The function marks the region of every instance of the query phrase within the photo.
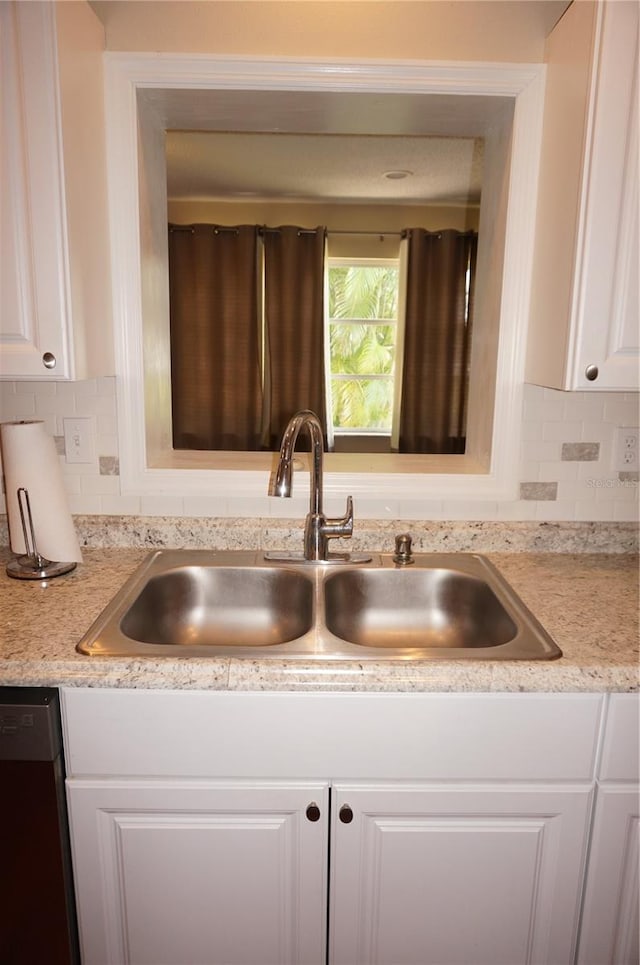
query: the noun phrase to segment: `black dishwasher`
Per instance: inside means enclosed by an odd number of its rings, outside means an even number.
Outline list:
[[[55,688],[0,687],[0,963],[8,965],[77,965],[79,958],[65,798],[59,696]]]

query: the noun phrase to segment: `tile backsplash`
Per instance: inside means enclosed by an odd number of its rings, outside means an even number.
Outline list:
[[[360,518],[401,518],[447,520],[637,521],[638,517],[638,473],[614,471],[614,440],[618,426],[639,426],[638,393],[580,392],[569,393],[527,385],[523,401],[519,499],[508,501],[425,500],[424,506],[415,501],[400,514],[381,500],[378,507],[373,500],[357,500],[356,511]],[[115,377],[77,382],[0,382],[0,420],[42,419],[57,444],[72,513],[76,515],[181,516],[300,516],[300,500],[292,499],[286,508],[267,497],[247,502],[242,513],[233,498],[210,506],[202,498],[174,494],[141,496],[120,493]],[[95,427],[95,459],[90,463],[68,463],[65,458],[64,418],[89,417]]]

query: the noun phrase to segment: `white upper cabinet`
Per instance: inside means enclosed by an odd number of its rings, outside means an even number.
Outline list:
[[[78,379],[114,373],[113,359],[102,70],[103,30],[87,3],[10,2],[0,4],[0,314],[0,377],[12,379]]]
[[[526,377],[527,381],[561,389],[635,390],[639,389],[640,345],[638,293],[639,248],[638,243],[638,39],[639,5],[633,0],[573,3],[548,39],[546,55],[548,69]]]

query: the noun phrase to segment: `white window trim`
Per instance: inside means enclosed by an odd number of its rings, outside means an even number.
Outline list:
[[[544,94],[545,65],[427,63],[356,60],[309,61],[160,54],[109,53],[105,55],[107,140],[121,483],[122,494],[197,495],[246,498],[249,516],[251,501],[266,494],[271,467],[248,456],[239,470],[237,454],[217,454],[215,469],[187,454],[176,454],[171,465],[149,465],[145,419],[146,391],[144,376],[138,169],[137,91],[172,89],[210,89],[482,95],[514,98],[514,110],[500,323],[490,471],[478,471],[464,456],[440,458],[402,456],[393,465],[394,471],[360,471],[361,462],[332,456],[326,461],[325,490],[328,496],[357,495],[393,499],[395,503],[429,499],[513,500],[516,494],[526,344]],[[448,471],[451,465],[460,466],[461,472]]]

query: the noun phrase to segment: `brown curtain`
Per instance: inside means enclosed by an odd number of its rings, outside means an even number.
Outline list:
[[[263,229],[264,255],[266,346],[265,371],[266,400],[263,445],[269,449],[277,449],[288,420],[297,410],[309,408],[317,414],[322,424],[326,427],[325,408],[324,342],[323,326],[325,229],[321,227],[311,230],[288,225],[273,229]]]
[[[409,229],[408,234],[408,264],[402,393],[400,415],[399,448],[401,452],[428,453],[464,453],[465,443],[472,298],[469,302],[469,315],[467,319],[465,287],[467,267],[471,266],[471,293],[473,289],[478,234],[448,230],[429,232],[423,229]]]
[[[260,447],[260,426],[262,409],[258,313],[257,252],[258,230],[256,226],[227,227],[200,224],[188,226],[169,225],[171,367],[174,447],[190,449],[254,450]]]

